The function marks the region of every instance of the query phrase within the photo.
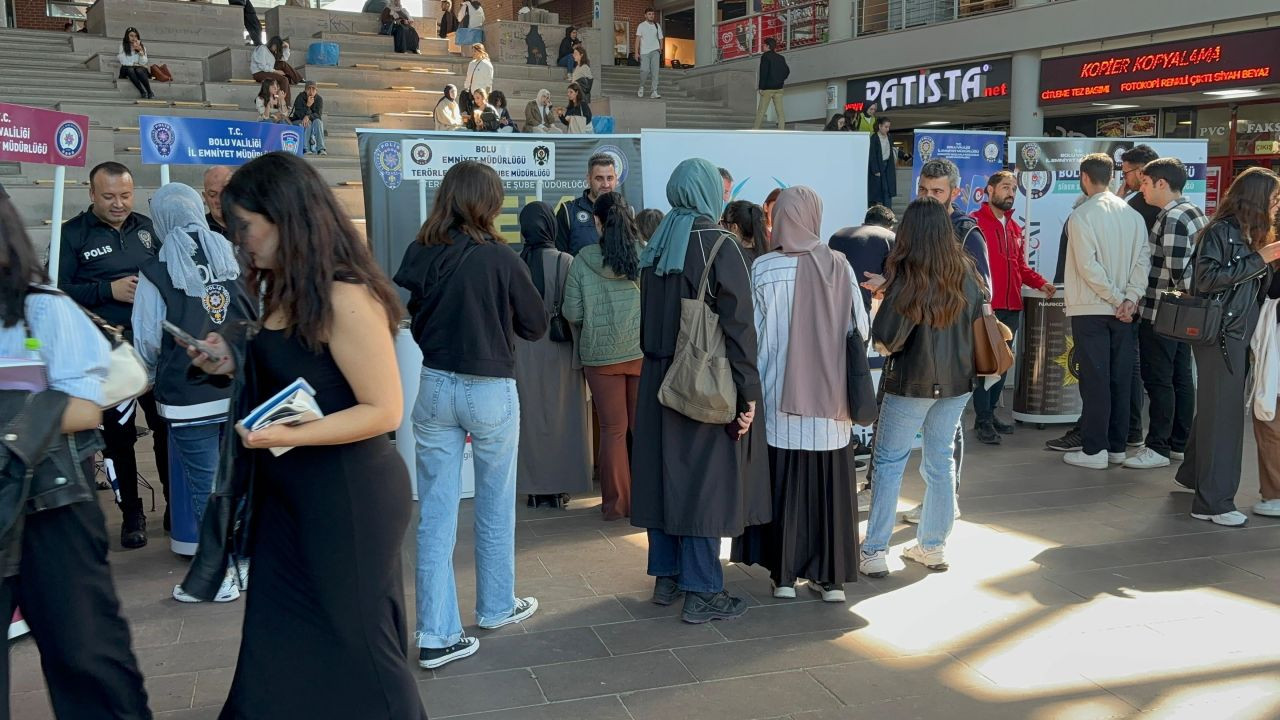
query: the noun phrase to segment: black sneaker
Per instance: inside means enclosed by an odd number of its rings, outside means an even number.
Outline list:
[[[991,422],[980,422],[975,425],[975,435],[979,442],[990,445],[999,445],[1002,440]]]
[[[680,590],[674,578],[665,576],[656,578],[651,602],[661,606],[668,606],[674,603],[684,591]]]
[[[141,510],[125,511],[121,529],[121,544],[124,548],[133,549],[144,547],[148,541],[146,530],[146,520],[145,513]]]
[[[1073,428],[1061,437],[1057,439],[1046,442],[1045,446],[1048,450],[1060,452],[1071,452],[1083,449],[1083,441],[1081,433],[1077,430]]]
[[[853,452],[854,457],[859,458],[870,457],[872,454],[872,448],[862,442],[861,438],[855,438]]]
[[[717,593],[702,593],[686,592],[681,616],[683,621],[693,624],[700,624],[715,620],[721,620],[737,618],[744,614],[748,609],[744,599],[731,596],[723,590]]]
[[[471,656],[477,652],[479,644],[478,639],[463,635],[458,643],[445,648],[420,648],[419,666],[424,669],[434,669],[456,660]]]
[[[516,598],[515,605],[510,614],[503,618],[489,623],[479,623],[480,628],[492,630],[511,624],[523,621],[531,616],[537,611],[539,604],[536,598],[532,597]]]
[[[998,418],[993,416],[992,423],[993,428],[1000,434],[1013,434],[1015,430],[1015,425],[1011,423],[1005,423]]]

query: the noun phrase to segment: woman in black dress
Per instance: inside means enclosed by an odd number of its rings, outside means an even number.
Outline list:
[[[252,433],[237,425],[246,461],[238,463],[234,484],[250,486],[253,592],[247,602],[240,653],[230,694],[219,718],[426,719],[408,664],[400,549],[412,508],[407,470],[385,436],[399,425],[403,407],[392,338],[402,312],[394,290],[318,173],[298,156],[272,152],[240,168],[222,193],[231,235],[250,261],[249,288],[261,288],[262,322],[255,335],[234,351],[219,334],[208,336],[213,356],[195,353],[196,364],[212,375],[242,374],[238,411],[254,407],[301,376],[313,387],[324,418],[296,426],[275,425]],[[217,517],[216,496],[206,516],[206,534]],[[276,457],[268,448],[293,448]],[[250,482],[241,477],[247,465],[253,470]]]

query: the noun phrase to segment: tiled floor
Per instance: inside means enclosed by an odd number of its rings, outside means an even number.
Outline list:
[[[1063,720],[1123,717],[1280,719],[1280,521],[1254,517],[1247,529],[1224,529],[1188,518],[1189,496],[1170,492],[1171,469],[1086,471],[1068,466],[1040,446],[1058,430],[1024,427],[997,449],[970,443],[960,503],[964,512],[948,548],[953,570],[939,575],[903,565],[892,551],[890,578],[849,584],[847,605],[823,604],[804,588],[793,602],[772,599],[767,575],[756,568],[726,567],[726,578],[754,607],[740,620],[693,627],[677,620],[678,608],[650,605],[643,534],[625,524],[600,520],[597,498],[580,498],[568,512],[518,510],[518,591],[539,598],[542,610],[526,623],[493,632],[468,629],[483,642],[477,655],[433,672],[419,671],[421,695],[432,718],[595,720],[931,718],[1027,718]],[[158,533],[146,549],[110,555],[156,716],[176,720],[215,718],[235,661],[242,604],[185,606],[167,598],[185,568]],[[12,644],[12,706],[16,720],[51,718],[32,640]],[[474,603],[470,521],[464,522],[456,557],[463,608]],[[1249,442],[1239,504],[1256,501],[1253,445]],[[917,501],[922,485],[912,469],[902,507]],[[412,539],[405,546],[406,590],[412,608]],[[914,531],[905,525],[894,536],[895,546],[910,541]]]

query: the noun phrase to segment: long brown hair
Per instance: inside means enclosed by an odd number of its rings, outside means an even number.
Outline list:
[[[5,327],[11,327],[23,320],[25,299],[32,283],[48,284],[49,280],[37,256],[34,246],[27,233],[23,222],[5,189],[0,185],[0,319]]]
[[[425,245],[452,245],[450,231],[456,229],[478,243],[495,242],[498,234],[493,222],[501,211],[504,197],[501,179],[490,166],[469,160],[454,165],[447,171],[435,195],[431,211],[415,240]]]
[[[1239,226],[1251,250],[1255,251],[1268,243],[1268,236],[1276,222],[1276,218],[1270,216],[1271,199],[1280,187],[1280,176],[1268,169],[1260,167],[1250,167],[1234,179],[1216,210],[1209,225],[1228,220],[1234,220]]]
[[[967,277],[976,277],[976,266],[957,240],[954,229],[945,207],[931,198],[919,198],[909,204],[897,232],[896,239],[886,261],[886,281],[885,292],[894,310],[914,323],[939,328],[949,327],[969,305],[963,288]]]
[[[236,171],[224,189],[222,199],[229,236],[240,246],[243,226],[233,208],[262,215],[277,228],[279,244],[274,270],[250,269],[246,284],[252,293],[262,287],[263,319],[280,310],[289,320],[288,334],[297,333],[307,347],[317,351],[327,341],[334,314],[332,287],[335,280],[366,286],[386,312],[388,330],[394,334],[404,313],[395,289],[376,263],[365,240],[356,229],[330,189],[312,165],[294,154],[274,152],[259,156]]]

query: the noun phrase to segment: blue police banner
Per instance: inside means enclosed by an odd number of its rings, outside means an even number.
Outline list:
[[[284,124],[185,117],[145,116],[139,117],[142,159],[144,164],[213,165],[239,166],[267,152],[280,151],[300,155],[303,148],[302,128]]]
[[[966,213],[976,211],[985,201],[986,182],[990,175],[1003,168],[1004,133],[981,131],[933,131],[916,129],[914,139],[913,182],[909,194],[914,196],[921,169],[924,163],[937,158],[947,158],[953,161],[959,169],[962,192],[955,202],[956,207]]]

